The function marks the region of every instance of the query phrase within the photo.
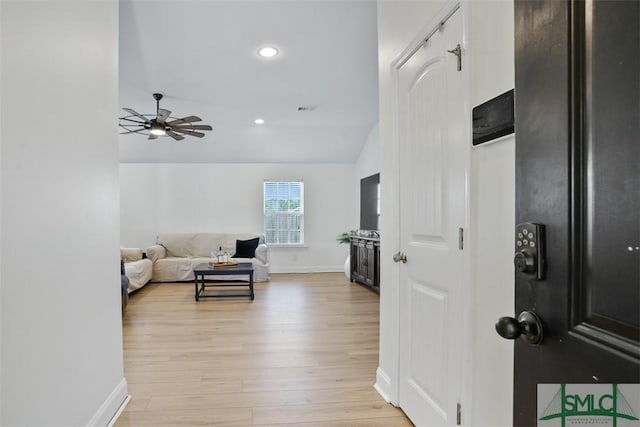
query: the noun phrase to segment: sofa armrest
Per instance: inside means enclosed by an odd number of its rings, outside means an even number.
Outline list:
[[[255,258],[262,262],[263,264],[267,265],[269,261],[268,252],[268,248],[266,244],[259,244],[256,249],[255,252]]]
[[[158,259],[161,259],[166,257],[166,249],[164,246],[160,245],[154,245],[146,249],[147,258],[148,257],[153,262],[155,263]]]
[[[137,261],[143,258],[143,253],[142,249],[138,248],[129,248],[121,247],[120,250],[120,255],[121,259],[125,262]]]

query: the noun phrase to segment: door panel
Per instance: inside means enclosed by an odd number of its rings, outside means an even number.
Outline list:
[[[412,181],[408,184],[408,197],[411,202],[411,223],[412,241],[443,242],[442,206],[443,184],[444,179],[442,167],[443,157],[443,138],[442,129],[434,124],[444,122],[446,112],[443,107],[444,93],[446,86],[446,62],[440,57],[428,62],[408,89],[409,104],[408,111],[409,118],[408,149],[411,161],[411,171]]]
[[[640,5],[636,2],[630,5],[612,1],[590,4],[585,12],[584,51],[588,53],[584,59],[584,108],[585,114],[584,145],[579,179],[583,184],[583,229],[581,238],[584,246],[584,257],[581,275],[586,291],[574,315],[580,323],[606,331],[616,341],[620,336],[639,343],[638,302],[640,298],[640,264],[639,260],[640,224],[637,214],[640,210],[640,145],[637,138],[640,133],[640,65],[639,59],[640,45]],[[636,286],[616,286],[612,288],[612,283],[628,283]]]
[[[417,392],[423,394],[424,400],[431,400],[433,408],[442,408],[446,400],[446,381],[447,361],[445,357],[445,352],[433,351],[433,347],[445,349],[447,345],[445,332],[446,328],[424,328],[423,325],[446,325],[447,302],[448,304],[446,293],[439,291],[434,287],[412,281],[412,305],[411,310],[414,315],[412,319],[411,330],[424,332],[423,339],[414,341],[411,351],[411,360],[420,361],[424,362],[411,364],[410,381],[411,385]]]
[[[640,243],[638,213],[640,161],[639,140],[640,94],[638,58],[640,50],[640,3],[633,1],[542,1],[515,1],[516,62],[516,223],[537,222],[546,225],[546,280],[538,281],[516,276],[516,314],[528,310],[536,312],[542,320],[545,340],[538,346],[532,346],[519,339],[515,341],[514,388],[514,425],[535,426],[540,414],[536,413],[537,383],[640,383],[640,340],[638,335],[640,296],[639,251],[634,250]]]
[[[461,320],[464,256],[458,245],[458,229],[466,224],[466,184],[468,153],[468,133],[464,132],[469,122],[465,116],[462,75],[458,70],[456,56],[447,52],[462,42],[461,11],[453,14],[442,28],[438,31],[401,66],[398,76],[398,114],[400,169],[400,220],[401,250],[406,252],[407,262],[400,268],[400,406],[417,426],[453,425],[456,421],[456,411],[461,392],[462,342],[453,338],[462,336]]]

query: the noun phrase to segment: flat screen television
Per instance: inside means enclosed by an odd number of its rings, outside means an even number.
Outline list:
[[[380,174],[378,173],[361,179],[360,188],[360,229],[375,231],[379,230],[378,219],[379,219],[380,181]]]

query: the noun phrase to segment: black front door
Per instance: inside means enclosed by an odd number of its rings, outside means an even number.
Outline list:
[[[543,340],[538,346],[517,338],[515,342],[514,426],[545,425],[541,418],[562,418],[562,426],[571,421],[566,417],[600,408],[583,396],[580,401],[565,399],[565,388],[558,388],[559,406],[540,413],[537,406],[537,384],[619,384],[640,382],[640,61],[640,1],[561,1],[557,0],[519,1],[515,2],[516,112],[516,223],[536,223],[544,225],[540,242],[545,244],[541,279],[535,272],[536,259],[520,259],[522,272],[516,272],[516,314],[528,311],[538,316],[542,324]],[[618,411],[612,410],[610,399],[600,409],[603,416],[629,420],[640,415],[634,412],[620,415],[623,396],[614,393],[623,389],[611,385],[611,396],[618,396]],[[524,240],[531,231],[531,226],[525,226]],[[525,319],[525,325],[533,323],[534,318]]]

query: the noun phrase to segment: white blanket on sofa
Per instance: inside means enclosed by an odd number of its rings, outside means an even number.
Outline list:
[[[247,240],[259,237],[259,243],[253,258],[234,258],[233,260],[239,262],[252,262],[254,270],[254,281],[261,282],[269,280],[269,262],[268,249],[264,242],[264,236],[253,234],[182,233],[178,234],[163,234],[158,237],[158,244],[147,249],[147,255],[153,262],[152,282],[194,281],[193,268],[199,264],[212,262],[215,260],[209,255],[219,249],[235,248],[236,240]],[[246,276],[219,276],[224,280],[246,280]]]
[[[139,248],[130,248],[120,247],[120,253],[121,259],[124,263],[125,274],[129,279],[128,293],[130,293],[141,288],[151,280],[152,274],[152,261],[148,259],[143,258],[143,251]]]

